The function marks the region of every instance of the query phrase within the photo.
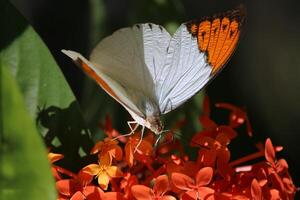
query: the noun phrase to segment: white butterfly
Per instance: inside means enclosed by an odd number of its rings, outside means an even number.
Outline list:
[[[89,60],[76,52],[68,50],[61,50],[82,67],[104,90],[124,107],[130,114],[135,121],[128,122],[132,134],[141,124],[143,133],[145,127],[149,129],[157,135],[161,134],[163,130],[162,124],[159,117],[177,108],[203,88],[225,64],[234,50],[240,35],[240,29],[243,19],[243,13],[239,10],[234,10],[218,16],[208,17],[182,24],[172,37],[163,27],[152,23],[142,24],[137,24],[132,27],[120,29],[100,42],[92,52]],[[130,124],[136,124],[133,129]]]

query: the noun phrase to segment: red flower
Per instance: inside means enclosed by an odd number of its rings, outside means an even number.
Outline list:
[[[123,155],[123,152],[120,146],[118,146],[118,142],[117,140],[113,140],[109,138],[105,138],[104,141],[100,141],[97,143],[95,145],[91,151],[91,154],[94,154],[99,153],[99,158],[109,155],[110,159],[114,158],[117,160],[121,160]]]
[[[195,199],[193,200],[204,199],[214,199],[214,190],[211,188],[207,186],[211,181],[213,176],[213,169],[210,167],[204,167],[198,171],[195,181],[191,178],[190,177],[180,173],[173,173],[171,178],[174,185],[179,189],[184,191],[184,195],[183,193],[182,198],[184,200]]]
[[[129,167],[132,167],[134,164],[135,158],[136,160],[138,156],[139,158],[139,160],[147,159],[145,158],[153,154],[153,145],[152,138],[148,138],[152,136],[148,136],[148,134],[145,138],[141,138],[139,133],[135,133],[134,135],[130,137],[125,146],[125,155],[126,161]]]
[[[118,192],[105,192],[102,198],[104,199],[102,200],[127,200],[123,195],[122,193]],[[95,200],[97,200],[96,198]]]
[[[102,199],[103,192],[100,188],[96,186],[90,185],[92,178],[93,177],[87,174],[82,171],[80,171],[78,175],[76,177],[69,179],[65,179],[57,181],[56,184],[57,191],[59,192],[60,198],[58,199],[64,200],[62,199],[68,200],[66,199],[83,200],[91,200]]]
[[[261,200],[262,198],[262,191],[261,187],[256,179],[253,179],[252,183],[251,184],[251,195],[253,200]]]
[[[124,192],[125,193],[124,196],[126,199],[132,199],[132,194],[131,190],[132,186],[137,185],[138,183],[138,178],[136,176],[129,173],[126,173],[123,178],[120,184],[120,187]]]
[[[277,195],[277,193],[274,189],[278,190],[280,196],[285,199],[291,199],[293,198],[296,191],[296,189],[290,176],[288,173],[288,165],[287,163],[284,159],[276,160],[275,149],[269,137],[266,141],[265,146],[265,157],[270,167],[267,168],[267,172],[271,181],[273,185],[272,192],[270,189],[270,195]]]
[[[168,177],[166,175],[162,175],[160,176],[159,176],[155,179],[153,189],[150,188],[143,185],[134,185],[132,188],[132,193],[134,197],[138,200],[176,200],[176,198],[170,195],[164,195],[170,190]]]
[[[218,126],[210,122],[209,118],[201,118],[206,120],[205,126],[205,130],[195,135],[192,139],[191,146],[198,146],[203,148],[199,150],[198,163],[201,166],[207,166],[214,167],[217,161],[217,170],[222,176],[226,175],[229,169],[228,163],[230,158],[230,152],[227,147],[231,140],[236,137],[236,133],[231,127],[227,126]]]
[[[126,138],[126,144],[120,144],[115,140],[110,139],[120,134],[111,126],[111,120],[107,117],[103,128],[109,137],[97,143],[90,153],[98,154],[98,164],[90,164],[84,167],[77,175],[61,167],[52,165],[56,173],[57,181],[56,185],[59,193],[59,200],[69,199],[74,200],[129,200],[133,199],[147,200],[151,199],[160,200],[175,200],[175,198],[185,200],[211,200],[215,199],[222,200],[247,200],[278,199],[289,200],[294,198],[296,188],[289,174],[287,162],[283,159],[276,159],[276,152],[281,151],[283,147],[274,147],[270,139],[267,139],[265,145],[257,145],[259,151],[239,158],[229,163],[230,155],[228,145],[237,135],[236,128],[245,123],[249,123],[247,115],[242,109],[225,103],[217,104],[217,107],[225,108],[231,110],[229,125],[218,125],[209,117],[210,113],[209,100],[205,98],[203,104],[203,114],[200,118],[203,130],[193,137],[190,145],[199,148],[197,161],[192,160],[185,153],[180,139],[174,139],[173,133],[186,122],[180,120],[171,131],[164,136],[164,142],[158,143],[157,148],[153,148],[155,141],[154,134],[145,133],[145,137],[141,138],[140,133],[136,133],[130,137]],[[62,155],[49,153],[49,159],[52,163],[62,158]],[[252,162],[265,155],[266,161]],[[94,185],[92,181],[94,177],[98,179],[98,185]],[[248,133],[252,129],[248,125]],[[70,178],[61,180],[65,176]],[[122,155],[125,150],[125,156]]]
[[[250,123],[246,112],[242,109],[238,107],[228,103],[218,103],[217,102],[216,107],[221,108],[227,109],[231,111],[229,118],[229,126],[233,127],[231,128],[236,128],[240,126],[245,123],[246,123],[248,134],[250,136],[252,136],[252,128]]]
[[[58,172],[59,172],[58,169],[60,167],[58,167],[52,164],[55,162],[62,159],[64,156],[61,154],[57,154],[50,152],[48,154],[48,160],[49,160],[51,164],[51,168],[53,176],[54,176],[55,180],[60,180],[61,178]]]

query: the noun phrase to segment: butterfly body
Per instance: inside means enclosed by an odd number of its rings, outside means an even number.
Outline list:
[[[138,24],[131,27],[121,29],[101,41],[92,52],[89,61],[78,53],[70,50],[63,50],[63,52],[71,58],[112,97],[124,107],[130,114],[136,124],[149,129],[157,135],[163,132],[163,127],[160,120],[160,116],[172,111],[185,102],[204,87],[222,68],[232,54],[237,44],[240,34],[240,26],[242,22],[242,12],[238,11],[232,11],[222,15],[184,23],[180,26],[172,37],[162,26],[150,23],[142,24]]]
[[[160,117],[160,115],[150,115],[145,117],[141,117],[137,115],[129,110],[127,110],[134,120],[135,123],[142,126],[143,127],[145,127],[152,131],[155,135],[159,135],[163,130],[163,126]]]

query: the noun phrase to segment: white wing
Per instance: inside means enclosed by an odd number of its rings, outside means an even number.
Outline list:
[[[73,51],[67,50],[62,50],[62,52],[71,58],[81,66],[107,93],[127,109],[128,109],[132,112],[141,117],[143,117],[143,115],[133,102],[132,102],[130,98],[126,92],[123,87],[114,80],[101,71],[97,69],[94,65],[81,55],[78,53]]]
[[[65,51],[72,59],[80,63],[85,71],[97,81],[102,88],[127,109],[132,116],[137,116],[144,120],[150,116],[158,116],[166,113],[176,108],[182,104],[203,88],[208,81],[222,68],[235,49],[239,36],[239,31],[243,18],[240,11],[232,11],[224,15],[208,18],[194,22],[185,23],[180,26],[172,38],[163,27],[153,24],[142,24],[136,25],[130,28],[124,28],[119,30],[99,43],[92,53],[89,61],[84,58],[78,53],[70,51]]]
[[[158,103],[155,91],[156,82],[156,78],[160,71],[161,66],[165,65],[165,58],[167,53],[167,49],[171,38],[168,32],[160,26],[153,24],[139,24],[132,27],[120,29],[110,36],[100,42],[93,51],[90,57],[90,62],[77,53],[75,52],[68,51],[69,53],[64,52],[71,57],[80,57],[96,75],[105,80],[106,83],[116,95],[112,95],[105,87],[98,82],[103,89],[107,92],[126,108],[143,118],[147,116],[160,115],[159,103]],[[92,77],[95,79],[98,77]]]
[[[212,68],[207,62],[207,58],[205,53],[200,51],[198,45],[197,38],[192,36],[187,29],[186,25],[182,24],[178,29],[174,35],[170,43],[167,56],[165,65],[159,78],[162,82],[158,85],[156,90],[159,101],[160,109],[163,114],[175,109],[186,101],[196,93],[209,81]]]

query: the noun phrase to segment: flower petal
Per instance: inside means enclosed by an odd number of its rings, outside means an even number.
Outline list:
[[[122,171],[117,167],[115,166],[111,166],[107,168],[106,171],[109,176],[113,178],[118,177],[124,176],[123,175]]]
[[[107,151],[107,153],[102,155],[100,154],[102,156],[99,157],[100,165],[102,166],[106,166],[106,167],[111,165],[112,159],[109,153]]]
[[[88,200],[98,200],[102,199],[102,198],[104,194],[104,193],[99,187],[95,186],[88,186],[84,187],[84,188],[82,192]]]
[[[217,151],[217,169],[221,176],[225,177],[228,173],[229,167],[228,163],[230,159],[230,151],[226,148],[222,148]]]
[[[153,151],[153,145],[149,142],[145,140],[142,140],[138,147],[137,145],[138,143],[137,141],[136,144],[135,143],[134,148],[136,148],[137,147],[137,150],[137,151],[139,154],[148,155],[152,155]]]
[[[189,191],[187,190],[191,190],[191,186],[195,184],[194,183],[193,179],[183,174],[174,172],[173,174],[172,172],[171,179],[173,184],[178,188],[182,190]]]
[[[217,127],[217,124],[213,121],[207,116],[201,116],[199,119],[199,120],[201,124],[205,130],[214,129]]]
[[[229,138],[225,132],[221,131],[222,132],[219,132],[216,138],[216,142],[217,140],[221,145],[226,146],[230,143],[230,139]]]
[[[199,154],[198,161],[200,163],[204,165],[202,166],[207,166],[208,168],[208,166],[212,167],[215,166],[216,157],[217,155],[217,151],[214,149],[209,150],[203,149],[202,149],[197,153]]]
[[[275,164],[275,151],[272,143],[270,139],[271,138],[268,138],[265,143],[265,157],[268,162],[273,165]]]
[[[48,153],[48,158],[50,161],[50,163],[53,163],[63,158],[65,156],[63,154],[59,154],[53,153],[49,152],[51,153]]]
[[[284,177],[283,179],[283,183],[285,187],[287,192],[290,194],[296,193],[297,189],[293,183],[294,182],[290,179],[292,178],[288,178]]]
[[[198,196],[199,196],[197,191],[193,190],[190,191],[186,192],[185,192],[182,196],[181,200],[198,200]]]
[[[82,171],[91,175],[97,175],[100,171],[101,170],[98,164],[91,164],[89,165],[88,165],[82,169]]]
[[[276,166],[276,172],[279,173],[285,172],[288,168],[288,165],[285,159],[281,159],[277,161]]]
[[[81,185],[84,186],[85,186],[91,183],[93,179],[93,175],[87,173],[82,170],[80,172],[79,170],[78,176],[77,178]]]
[[[109,150],[110,155],[114,157],[115,159],[119,161],[122,160],[123,154],[123,152],[120,146],[116,145],[114,145],[113,149]]]
[[[100,141],[96,143],[90,152],[90,154],[95,154],[99,152],[99,150],[100,152],[104,143],[103,141]]]
[[[199,187],[198,190],[198,194],[200,198],[201,199],[210,200],[214,200],[214,192],[216,192],[212,189],[208,187]]]
[[[83,196],[82,192],[78,191],[69,199],[72,200],[85,200],[86,199],[84,195]]]
[[[226,126],[222,125],[224,126],[219,126],[219,132],[226,135],[228,137],[223,139],[224,140],[220,139],[221,140],[215,139],[217,140],[224,145],[230,143],[226,140],[231,140],[235,138],[236,136],[237,138],[237,133],[233,128],[229,126]]]
[[[261,200],[262,198],[262,192],[261,187],[256,179],[253,179],[252,183],[251,184],[251,195],[253,200]]]
[[[193,137],[191,142],[191,146],[195,146],[195,147],[199,146],[210,149],[214,147],[215,141],[216,140],[208,136],[206,136],[206,133],[211,133],[211,131],[203,131],[197,134]]]
[[[283,198],[281,196],[279,190],[275,189],[270,189],[269,192],[269,199],[272,200],[278,200]]]
[[[56,182],[56,188],[58,192],[58,193],[63,195],[68,196],[70,197],[75,191],[74,192],[76,182],[74,180],[70,179],[63,179],[65,180],[60,180]]]
[[[156,195],[157,196],[161,196],[169,190],[169,181],[167,176],[165,175],[160,175],[162,176],[158,176],[155,180],[154,187],[153,185],[153,190]]]
[[[210,167],[205,167],[201,169],[200,169],[197,174],[196,177],[196,182],[197,186],[204,186],[209,184],[213,176],[213,169]]]
[[[127,142],[125,146],[125,159],[129,167],[132,167],[134,163],[134,158],[133,153],[134,155],[133,149],[134,149],[131,143],[132,142]]]
[[[133,185],[131,189],[132,191],[132,195],[138,200],[147,200],[152,199],[153,193],[152,189],[148,187],[141,185],[134,185],[134,187]]]
[[[118,192],[105,192],[103,196],[103,200],[127,200],[123,195],[122,193]],[[97,200],[99,199],[94,199]]]
[[[107,190],[109,182],[109,177],[106,173],[102,172],[104,173],[100,173],[98,176],[98,183],[101,188],[101,189],[106,190]]]
[[[166,195],[160,198],[162,200],[176,200],[176,198],[170,195]]]

